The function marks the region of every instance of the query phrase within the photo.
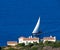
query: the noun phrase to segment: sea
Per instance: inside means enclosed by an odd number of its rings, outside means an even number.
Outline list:
[[[39,38],[47,37],[48,36],[49,38],[50,34],[52,36],[56,36],[57,40],[60,40],[60,0],[0,0],[0,46],[6,46],[7,45],[7,41],[17,41],[18,43],[18,38],[22,36],[27,37],[32,35],[32,32],[36,24],[39,17],[41,18],[40,24],[39,31],[43,31],[42,32],[39,36]]]

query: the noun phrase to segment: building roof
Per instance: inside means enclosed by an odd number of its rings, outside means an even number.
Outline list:
[[[29,40],[39,40],[39,38],[29,38],[21,37],[18,39]]]
[[[44,37],[43,40],[55,40],[55,37],[49,36],[51,37]]]
[[[17,44],[17,41],[7,41],[7,44]]]
[[[22,40],[39,40],[39,38],[25,38]]]
[[[48,37],[47,37],[42,38],[45,40],[54,40],[53,36],[52,38]]]

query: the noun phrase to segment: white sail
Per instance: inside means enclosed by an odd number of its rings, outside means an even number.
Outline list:
[[[40,16],[35,27],[32,33],[38,33],[38,31],[40,24]]]

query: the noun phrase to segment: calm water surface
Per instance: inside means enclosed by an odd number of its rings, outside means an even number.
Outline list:
[[[14,41],[18,41],[18,37],[22,36],[29,37],[27,36],[31,35],[31,33],[33,30],[35,26],[39,16],[41,17],[40,29],[38,30],[43,30],[41,31],[46,32],[41,34],[40,33],[40,38],[42,38],[46,36],[51,36],[49,35],[56,36],[58,41],[59,39],[60,41],[60,0],[0,0],[0,46],[5,46],[7,41],[11,40],[9,41],[13,40]]]

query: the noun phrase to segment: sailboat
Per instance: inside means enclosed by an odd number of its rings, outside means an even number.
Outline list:
[[[38,33],[42,33],[39,31],[40,21],[40,17],[39,17],[36,25],[32,33],[32,34],[36,36],[40,34]]]

